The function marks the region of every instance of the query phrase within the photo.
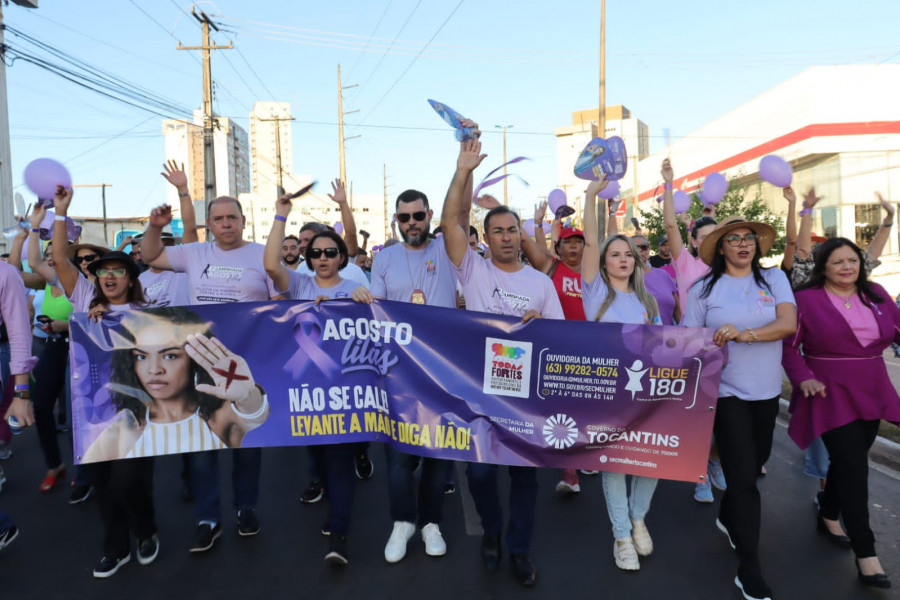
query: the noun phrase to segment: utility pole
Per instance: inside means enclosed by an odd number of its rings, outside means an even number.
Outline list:
[[[275,122],[275,139],[276,161],[276,177],[277,195],[280,196],[285,193],[283,186],[281,151],[280,126],[281,121],[292,121],[296,119],[292,116],[286,117],[281,117],[275,114],[272,118],[266,119],[257,119],[262,122]]]
[[[208,210],[209,204],[216,196],[216,184],[213,135],[214,129],[217,125],[212,108],[212,83],[210,62],[211,50],[226,49],[232,49],[233,45],[231,41],[227,46],[219,46],[211,45],[210,38],[210,27],[219,32],[218,28],[203,11],[197,11],[195,6],[192,6],[191,15],[202,25],[202,46],[184,46],[178,41],[177,50],[202,50],[203,64],[203,129],[204,151],[204,219]]]
[[[14,224],[13,191],[11,165],[11,156],[7,91],[6,78],[6,67],[5,44],[2,5],[0,3],[0,231],[4,230]],[[37,1],[23,0],[13,0],[16,4],[29,8],[37,8]],[[8,249],[9,242],[4,236],[0,236],[0,247]]]
[[[71,186],[74,188],[94,188],[101,187],[102,203],[103,233],[104,240],[109,246],[108,229],[107,212],[105,190],[108,187],[112,187],[112,184],[104,183],[99,184],[76,184]]]
[[[503,172],[504,176],[503,183],[503,196],[504,206],[508,206],[508,196],[507,168],[506,164],[507,160],[507,140],[506,133],[508,128],[512,128],[514,125],[495,125],[496,128],[500,128],[502,130],[503,142]]]
[[[347,186],[345,156],[345,140],[352,139],[360,137],[360,135],[351,136],[348,138],[344,138],[344,115],[351,114],[360,111],[356,110],[344,112],[342,105],[342,91],[348,89],[359,86],[356,84],[342,87],[341,78],[341,71],[340,64],[338,64],[337,71],[338,112],[339,140],[339,172],[341,181]],[[352,200],[350,206],[352,210]]]

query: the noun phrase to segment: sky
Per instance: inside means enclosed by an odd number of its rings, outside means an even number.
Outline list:
[[[386,169],[389,200],[408,187],[425,191],[438,211],[455,167],[458,146],[451,131],[426,103],[430,97],[445,103],[480,124],[486,158],[475,180],[502,163],[502,126],[507,125],[507,155],[531,158],[513,169],[525,181],[509,180],[510,205],[527,211],[557,185],[555,128],[571,124],[571,112],[598,106],[600,1],[382,0],[326,2],[269,0],[197,2],[221,28],[212,41],[236,48],[213,52],[214,111],[246,128],[254,101],[290,101],[293,115],[293,170],[323,182],[338,176],[337,67],[342,68],[344,93],[345,123],[346,149],[347,174],[355,193],[382,195]],[[897,0],[723,2],[688,0],[678,2],[609,0],[606,11],[606,105],[623,104],[650,127],[651,152],[664,146],[664,129],[676,140],[813,65],[900,63],[900,45],[893,31],[900,14]],[[163,117],[92,92],[19,58],[6,60],[14,190],[30,196],[21,179],[26,164],[36,157],[53,157],[67,165],[76,184],[106,183],[109,216],[143,215],[165,200]],[[9,30],[5,43],[30,56],[48,57],[48,47],[95,67],[142,94],[152,92],[166,103],[165,116],[186,119],[202,102],[202,73],[199,52],[176,50],[177,45],[200,45],[200,26],[190,15],[191,3],[177,0],[41,0],[37,11],[13,5],[4,8],[4,23],[44,45],[44,50]],[[100,216],[100,188],[77,189],[72,215]]]

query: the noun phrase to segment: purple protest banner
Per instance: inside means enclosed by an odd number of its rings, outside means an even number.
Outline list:
[[[305,445],[371,440],[385,442],[404,452],[449,459],[513,465],[598,469],[694,482],[705,475],[720,374],[727,353],[713,344],[710,330],[535,319],[526,324],[505,316],[385,301],[365,305],[339,299],[315,305],[310,302],[276,302],[156,308],[143,311],[108,313],[99,324],[78,313],[71,318],[72,395],[76,461],[83,462],[221,448]]]

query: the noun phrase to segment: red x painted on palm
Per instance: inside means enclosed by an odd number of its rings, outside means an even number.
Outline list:
[[[248,380],[250,376],[245,376],[236,374],[237,362],[231,359],[228,371],[213,367],[212,371],[217,374],[226,378],[226,390],[229,388],[232,381]]]

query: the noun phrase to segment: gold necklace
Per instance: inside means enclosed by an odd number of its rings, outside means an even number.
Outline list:
[[[852,308],[851,298],[856,295],[856,291],[854,291],[848,296],[844,296],[829,288],[827,284],[824,287],[828,292],[842,300],[845,308],[850,309]]]

